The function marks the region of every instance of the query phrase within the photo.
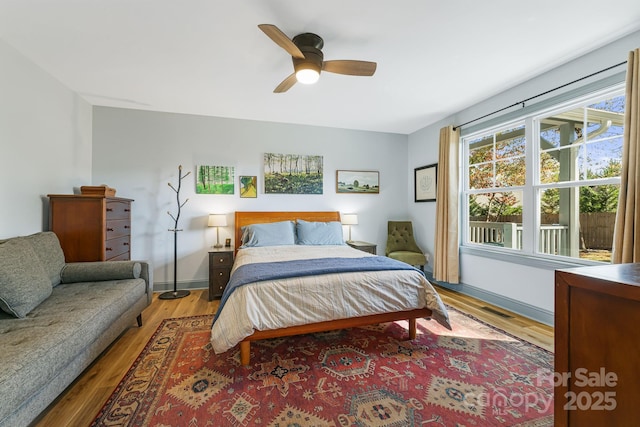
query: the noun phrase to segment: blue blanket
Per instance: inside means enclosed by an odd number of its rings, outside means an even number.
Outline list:
[[[235,270],[222,295],[219,307],[213,321],[215,323],[223,307],[231,294],[241,286],[256,282],[306,276],[350,272],[380,271],[387,270],[414,270],[424,275],[422,271],[410,265],[390,258],[379,256],[357,258],[328,258],[308,259],[263,263],[254,263],[241,266]]]

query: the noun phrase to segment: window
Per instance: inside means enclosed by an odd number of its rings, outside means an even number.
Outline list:
[[[610,262],[614,223],[618,200],[621,167],[625,101],[623,88],[619,87],[612,89],[526,116],[517,120],[463,136],[464,154],[463,206],[463,244],[471,247],[496,249],[540,257],[567,257],[593,261]]]

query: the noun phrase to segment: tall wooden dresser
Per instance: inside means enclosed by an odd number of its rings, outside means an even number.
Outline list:
[[[131,228],[131,211],[132,199],[99,195],[49,195],[49,229],[58,236],[64,253],[66,262],[76,262],[116,260],[130,260]]]
[[[640,364],[638,360],[640,353],[640,263],[573,268],[555,271],[555,399],[555,426],[636,426],[640,417]]]

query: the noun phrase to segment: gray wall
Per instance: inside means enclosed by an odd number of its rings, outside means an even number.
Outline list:
[[[91,106],[9,45],[0,40],[0,152],[0,196],[2,203],[0,210],[0,238],[34,233],[46,229],[48,220],[46,195],[52,193],[72,193],[74,188],[91,182]]]
[[[497,95],[414,133],[409,136],[408,154],[410,175],[406,179],[413,186],[413,167],[437,162],[438,158],[439,129],[449,124],[458,125],[551,89],[627,60],[628,52],[640,46],[640,32],[636,32],[617,41]],[[549,266],[541,268],[510,262],[504,260],[481,257],[463,252],[461,256],[461,285],[456,287],[465,292],[547,322],[553,323],[554,297],[554,268]],[[408,201],[408,209],[411,217],[417,222],[421,224],[419,232],[429,251],[433,252],[435,233],[435,203],[414,203],[411,197]],[[530,102],[538,102],[579,87],[591,84],[598,80],[627,70],[624,66],[602,74]]]
[[[352,227],[352,239],[377,243],[379,254],[384,252],[387,219],[406,219],[408,190],[405,181],[407,166],[407,135],[401,135],[200,116],[99,107],[95,107],[93,114],[93,185],[107,184],[117,190],[116,195],[134,199],[132,257],[152,260],[157,288],[173,283],[173,233],[167,231],[174,225],[166,211],[177,212],[175,194],[166,184],[177,184],[177,165],[192,173],[183,182],[181,200],[189,199],[182,211],[179,227],[185,229],[178,234],[178,279],[182,286],[201,286],[208,278],[208,250],[215,241],[215,230],[206,227],[208,213],[228,213],[228,227],[220,229],[220,238],[233,237],[233,212],[237,210],[336,210],[344,213],[353,212],[359,214],[359,224]],[[324,159],[324,189],[322,195],[276,195],[263,193],[263,156],[264,152],[323,155]],[[194,174],[197,165],[235,166],[236,195],[209,195],[195,194]],[[380,194],[336,194],[336,169],[380,171]],[[258,175],[258,198],[240,198],[237,184],[239,175]]]
[[[117,189],[118,195],[135,199],[133,218],[133,256],[150,260],[155,264],[157,282],[172,282],[173,240],[168,230],[173,224],[166,212],[176,208],[167,182],[176,183],[178,164],[193,172],[198,164],[236,166],[236,175],[258,175],[262,187],[262,153],[273,152],[324,155],[325,183],[323,196],[259,195],[257,199],[239,199],[237,192],[232,196],[194,195],[193,175],[186,180],[182,198],[190,198],[183,212],[179,242],[179,281],[201,284],[206,281],[206,251],[215,241],[215,231],[205,227],[207,213],[230,213],[236,210],[334,210],[359,213],[360,224],[353,227],[353,239],[372,241],[383,251],[387,220],[408,218],[414,221],[418,243],[433,255],[436,203],[413,203],[413,168],[437,162],[439,128],[448,124],[459,124],[625,60],[629,51],[640,46],[639,31],[409,135],[388,134],[108,108],[92,108],[83,100],[6,43],[0,41],[0,195],[4,201],[0,214],[0,238],[31,233],[47,229],[46,193],[71,193],[82,185],[107,184]],[[461,290],[543,320],[552,321],[553,303],[553,269],[534,267],[463,253],[461,257]],[[381,195],[335,195],[335,169],[380,170]],[[229,214],[229,228],[221,230],[221,239],[231,235],[233,217]],[[579,83],[587,84],[601,76]]]

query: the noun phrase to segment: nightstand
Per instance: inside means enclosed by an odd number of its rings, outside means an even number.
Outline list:
[[[215,298],[220,298],[229,280],[231,271],[233,264],[234,248],[225,247],[224,248],[212,249],[209,253],[209,289],[208,300],[211,301]]]
[[[349,241],[345,242],[351,247],[362,251],[376,255],[376,250],[377,246],[375,244],[362,241]]]

